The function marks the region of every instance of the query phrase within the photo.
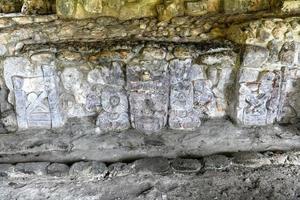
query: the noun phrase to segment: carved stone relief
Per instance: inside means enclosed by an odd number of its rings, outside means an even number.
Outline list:
[[[277,122],[282,123],[297,123],[299,112],[299,106],[294,99],[299,98],[299,90],[298,61],[299,49],[298,44],[292,42],[288,42],[281,44],[271,43],[275,45],[268,45],[267,48],[254,46],[247,46],[240,72],[239,78],[238,101],[236,113],[237,122],[244,125],[265,125],[272,124]],[[259,51],[261,55],[257,55]]]
[[[280,97],[280,91],[282,79],[281,72],[279,71],[265,71],[259,73],[257,78],[254,82],[250,83],[242,83],[240,89],[240,94],[239,101],[244,103],[239,104],[242,105],[243,109],[239,110],[237,114],[240,120],[241,119],[243,124],[248,125],[264,125],[271,124],[275,122],[277,116]]]
[[[194,87],[193,82],[194,80],[192,66],[192,60],[190,59],[183,60],[175,59],[170,62],[171,87],[170,96],[170,103],[169,124],[170,128],[174,129],[178,129],[193,130],[199,127],[201,124],[200,116],[199,115],[194,108],[194,92]]]
[[[5,86],[10,92],[7,98],[14,107],[19,128],[53,128],[62,126],[67,119],[74,118],[90,117],[96,120],[95,126],[104,132],[121,131],[132,127],[146,134],[158,133],[165,128],[184,130],[195,130],[200,126],[203,119],[231,116],[237,123],[244,125],[265,125],[277,122],[282,123],[295,123],[299,120],[300,106],[297,100],[299,96],[299,44],[288,42],[278,45],[278,54],[271,53],[266,47],[246,47],[241,66],[239,69],[238,56],[231,48],[206,50],[198,49],[193,46],[170,46],[159,44],[140,44],[130,48],[126,46],[117,47],[111,52],[104,50],[88,52],[58,50],[56,54],[43,52],[34,54],[25,54],[19,57],[9,57],[3,61]],[[13,124],[13,113],[9,108],[7,114],[3,114],[6,124]]]
[[[200,74],[198,78],[194,81],[194,101],[195,109],[199,112],[201,116],[205,118],[218,117],[223,117],[227,115],[231,98],[232,91],[235,87],[234,81],[235,77],[237,61],[237,55],[230,51],[224,52],[207,54],[199,57],[198,60],[198,64],[194,66]]]
[[[19,128],[23,129],[32,128],[55,128],[63,126],[64,121],[61,108],[60,109],[59,98],[58,84],[56,81],[55,73],[50,66],[42,66],[43,73],[43,77],[26,77],[14,76],[12,77],[14,88],[15,99],[17,119],[18,124]]]
[[[167,122],[169,99],[169,81],[168,64],[165,60],[159,59],[154,55],[159,55],[160,49],[151,49],[153,56],[150,56],[157,59],[151,59],[144,53],[149,52],[148,49],[143,49],[141,56],[144,60],[139,60],[135,58],[131,61],[129,63],[127,67],[127,87],[129,94],[130,109],[132,126],[138,130],[147,133],[153,133],[158,132],[166,126]]]
[[[122,64],[118,62],[113,62],[111,65],[111,69],[105,68],[102,71],[102,78],[105,85],[102,89],[100,94],[102,111],[100,113],[97,119],[97,124],[102,130],[107,131],[119,131],[128,129],[130,126],[128,111],[129,112],[128,108],[129,104],[128,102],[127,93],[125,89],[125,84],[124,75],[122,69]]]

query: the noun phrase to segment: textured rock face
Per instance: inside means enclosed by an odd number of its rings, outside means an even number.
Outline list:
[[[22,0],[1,0],[0,3],[0,13],[9,13],[20,12],[21,8],[23,4]]]
[[[168,21],[174,17],[183,16],[200,16],[213,13],[244,13],[263,10],[270,10],[273,4],[268,0],[228,0],[224,1],[218,0],[198,0],[194,1],[184,0],[135,0],[131,1],[123,0],[98,0],[84,1],[70,0],[66,1],[62,0],[57,0],[57,9],[58,13],[61,17],[74,18],[80,18],[78,19],[86,18],[104,16],[116,17],[122,20],[142,18],[145,17],[157,17],[162,21]],[[286,3],[289,5],[285,5],[285,10],[290,10],[292,9],[297,11],[298,7],[293,3]]]

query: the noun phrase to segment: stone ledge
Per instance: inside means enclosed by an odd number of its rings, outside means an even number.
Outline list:
[[[228,121],[220,120],[212,120],[207,122],[198,130],[193,132],[173,131],[163,131],[160,135],[148,137],[133,130],[117,133],[102,134],[92,125],[85,122],[73,122],[63,129],[59,129],[50,131],[44,130],[37,131],[32,130],[10,134],[0,135],[0,163],[35,162],[39,161],[58,162],[73,162],[83,160],[95,160],[105,162],[114,162],[128,160],[133,160],[145,157],[165,157],[169,158],[193,156],[194,157],[201,157],[214,154],[240,152],[290,151],[300,149],[300,138],[299,131],[294,127],[287,127],[273,126],[261,128],[238,128]],[[85,123],[85,126],[76,125]]]
[[[257,161],[250,160],[250,164],[253,163],[260,164],[253,168],[249,166],[248,154],[244,154],[245,158],[241,165],[230,164],[230,158],[223,156],[206,157],[203,161],[204,166],[200,172],[194,173],[190,173],[174,171],[178,165],[183,164],[180,169],[189,169],[195,167],[199,167],[199,161],[192,159],[187,160],[183,159],[169,160],[162,158],[158,158],[138,160],[132,163],[112,163],[107,167],[103,164],[98,163],[91,167],[90,163],[75,163],[71,167],[69,176],[64,174],[67,166],[61,167],[65,164],[49,163],[46,171],[44,168],[48,163],[38,163],[16,164],[16,171],[11,171],[15,167],[12,165],[0,165],[0,176],[1,180],[0,187],[0,198],[4,200],[13,199],[31,200],[48,199],[52,200],[63,199],[81,200],[84,199],[99,199],[103,200],[120,199],[137,200],[162,199],[180,200],[187,198],[192,200],[203,199],[269,199],[297,199],[299,192],[299,164],[294,165],[286,163],[284,165],[270,164],[266,164],[266,158],[277,160],[276,155],[288,156],[288,154],[263,155],[261,161]],[[43,170],[51,173],[56,172],[56,174],[44,175]],[[184,163],[193,163],[193,165],[184,165]],[[93,171],[98,164],[98,171]],[[227,168],[221,168],[224,164]],[[63,174],[57,174],[60,170]],[[8,168],[8,172],[4,171]]]

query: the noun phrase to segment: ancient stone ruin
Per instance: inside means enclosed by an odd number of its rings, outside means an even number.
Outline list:
[[[91,199],[118,200],[148,199],[153,200],[194,199],[300,199],[300,0],[295,0],[0,0],[0,200],[74,199],[85,200]]]

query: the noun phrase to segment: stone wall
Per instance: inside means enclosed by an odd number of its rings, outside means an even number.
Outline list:
[[[240,17],[230,17],[214,16],[199,21],[197,17],[177,17],[166,23],[147,18],[122,22],[109,18],[88,19],[80,21],[70,21],[60,20],[55,16],[4,16],[0,18],[1,34],[0,32],[1,108],[2,132],[36,128],[53,128],[62,127],[69,119],[88,117],[95,119],[95,125],[105,132],[126,130],[131,127],[149,134],[159,132],[165,128],[184,130],[194,130],[200,127],[202,122],[213,118],[230,117],[239,125],[258,126],[279,123],[298,123],[300,107],[298,100],[299,96],[299,21],[298,17],[274,18],[272,13],[267,19],[256,19],[258,14],[247,15],[251,20],[246,22]]]
[[[0,13],[6,13],[21,12],[24,14],[52,14],[57,12],[58,15],[63,18],[72,18],[81,19],[103,17],[113,17],[122,20],[138,19],[146,17],[153,17],[157,18],[161,21],[168,21],[175,17],[188,16],[195,16],[214,15],[219,13],[226,14],[235,14],[250,13],[262,11],[266,12],[299,13],[300,9],[299,1],[295,0],[87,0],[16,0],[0,0]]]
[[[126,43],[122,45],[108,46],[103,49],[94,47],[82,49],[80,45],[76,48],[67,45],[57,46],[48,46],[29,48],[23,53],[10,57],[4,58],[2,63],[4,82],[9,91],[8,102],[15,107],[18,127],[22,129],[33,128],[53,128],[62,126],[68,118],[93,116],[98,118],[96,124],[103,130],[107,131],[124,130],[130,128],[130,124],[135,128],[147,133],[158,132],[168,125],[173,129],[182,129],[193,130],[200,126],[201,118],[222,117],[227,113],[229,101],[227,93],[228,87],[234,87],[234,82],[237,60],[237,55],[231,46],[221,49],[217,46],[207,51],[193,45],[155,44],[156,43],[134,44]]]

